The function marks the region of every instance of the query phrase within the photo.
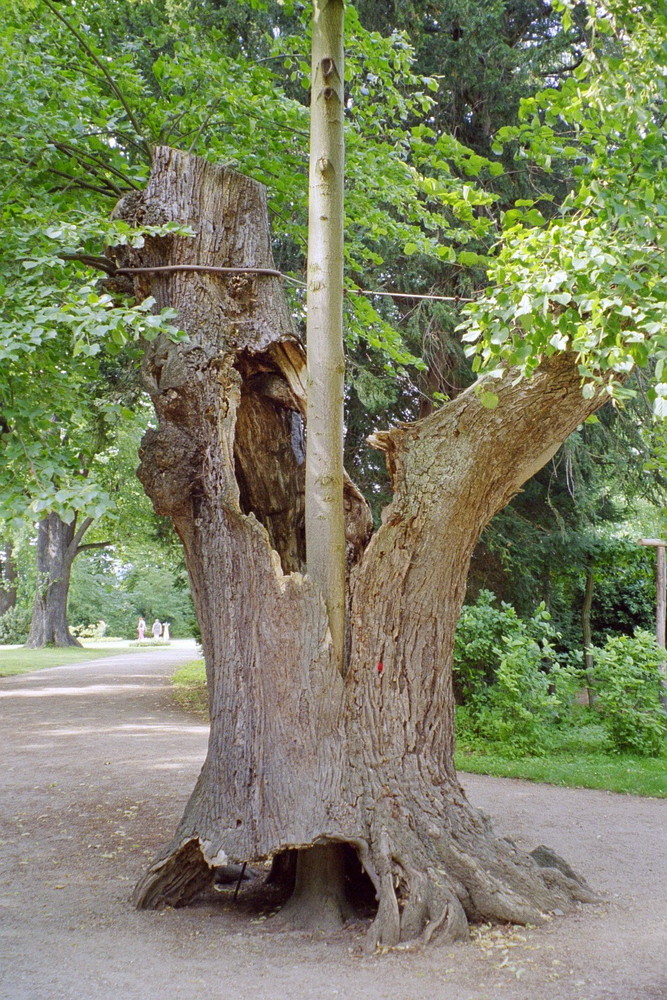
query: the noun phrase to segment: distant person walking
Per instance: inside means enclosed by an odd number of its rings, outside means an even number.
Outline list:
[[[162,637],[164,641],[170,641],[170,623],[165,621],[162,625]]]
[[[142,616],[138,620],[137,628],[138,640],[143,640],[144,638],[146,627],[146,623]]]
[[[159,639],[162,633],[162,625],[160,621],[156,619],[153,624],[151,629],[153,637],[155,640]]]

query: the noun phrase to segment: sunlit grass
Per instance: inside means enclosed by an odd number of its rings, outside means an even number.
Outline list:
[[[102,649],[70,647],[60,648],[49,647],[41,649],[33,650],[21,648],[15,649],[0,649],[0,676],[16,675],[47,668],[83,662],[120,654],[119,649],[115,648]]]
[[[525,757],[511,760],[474,749],[461,748],[455,754],[455,764],[458,770],[503,777],[518,778],[568,787],[578,787],[607,790],[621,793],[666,798],[667,794],[667,757],[649,758],[620,755],[595,754],[553,753],[546,757]]]
[[[201,718],[208,719],[208,703],[204,659],[197,659],[188,662],[179,668],[171,678],[174,689],[174,698],[181,708],[197,715]]]

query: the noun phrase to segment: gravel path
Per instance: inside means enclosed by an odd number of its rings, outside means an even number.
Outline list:
[[[360,931],[352,927],[327,940],[275,931],[261,917],[247,918],[221,897],[184,910],[136,913],[127,902],[134,883],[160,843],[171,836],[206,752],[207,728],[173,707],[166,676],[193,655],[186,647],[137,652],[0,680],[0,737],[4,762],[0,819],[0,999],[5,1000],[324,1000],[338,997],[359,1000],[667,1000],[667,802],[475,776],[463,779],[471,800],[495,817],[497,829],[529,848],[541,842],[551,846],[587,876],[604,900],[535,930],[485,927],[470,942],[414,954],[393,953],[379,958],[362,957]]]

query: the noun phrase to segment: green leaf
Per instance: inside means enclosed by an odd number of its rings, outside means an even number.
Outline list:
[[[497,394],[487,390],[480,392],[478,397],[482,406],[488,409],[494,409],[498,406],[499,398]]]

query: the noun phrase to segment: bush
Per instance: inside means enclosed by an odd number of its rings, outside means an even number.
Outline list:
[[[555,693],[554,683],[559,671],[551,642],[556,636],[544,605],[540,605],[528,621],[520,620],[511,606],[504,603],[494,607],[494,595],[484,590],[475,605],[464,608],[456,635],[454,658],[454,671],[459,699],[464,701],[464,708],[457,713],[460,738],[476,743],[496,744],[500,753],[507,758],[542,753],[549,749],[553,740],[552,728],[560,702]]]
[[[660,701],[662,677],[660,667],[666,655],[651,633],[638,629],[633,637],[625,636],[608,637],[604,648],[592,647],[594,663],[591,680],[595,698],[595,707],[616,751],[648,756],[660,754],[664,750],[667,733],[667,718]]]
[[[541,649],[539,658],[545,660],[544,667],[550,667],[554,654],[551,644],[558,637],[552,625],[544,604],[540,604],[531,618],[525,621],[520,619],[512,606],[504,602],[496,603],[495,595],[489,591],[482,590],[474,605],[464,605],[456,631],[453,659],[454,683],[457,701],[464,703],[481,693],[495,682],[502,659],[507,653],[509,643],[515,639],[527,644],[534,640]]]
[[[558,701],[551,692],[549,676],[541,669],[545,650],[536,641],[522,636],[505,639],[505,648],[496,672],[495,683],[484,692],[472,698],[468,706],[471,728],[487,743],[497,744],[503,756],[509,759],[531,754],[538,755],[550,749],[553,737],[549,727],[553,724]]]
[[[456,700],[464,704],[493,683],[501,659],[504,637],[520,634],[522,624],[513,608],[504,602],[497,606],[494,593],[482,589],[474,605],[464,605],[456,630],[453,658],[453,674]]]
[[[79,639],[83,638],[97,640],[101,639],[105,636],[106,630],[106,624],[101,620],[96,623],[86,624],[82,624],[71,627],[70,632]]]
[[[7,611],[4,615],[0,616],[0,644],[19,644],[23,643],[27,640],[30,628],[31,620],[31,610],[26,608],[15,606]]]
[[[611,635],[603,648],[592,647],[594,667],[589,681],[595,700],[594,710],[576,704],[575,696],[585,679],[579,651],[557,657],[552,644],[558,637],[542,604],[528,621],[521,620],[509,604],[496,605],[493,594],[482,591],[475,605],[464,607],[456,636],[454,654],[455,688],[459,705],[457,712],[457,738],[462,745],[512,760],[525,755],[541,756],[546,752],[562,752],[569,746],[580,751],[588,745],[597,752],[630,753],[647,756],[661,754],[667,745],[667,719],[660,701],[661,683],[660,665],[666,655],[649,632],[637,630],[634,637]]]

